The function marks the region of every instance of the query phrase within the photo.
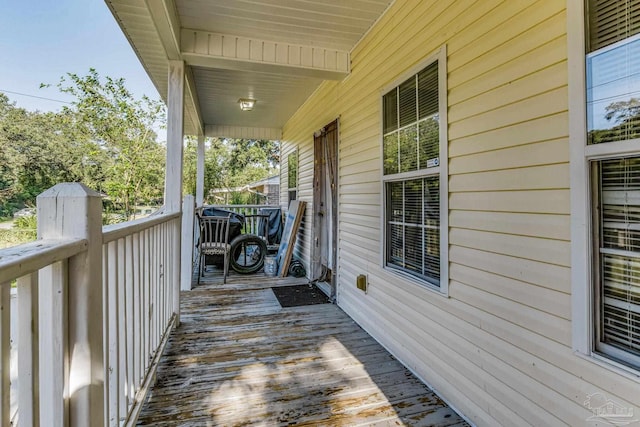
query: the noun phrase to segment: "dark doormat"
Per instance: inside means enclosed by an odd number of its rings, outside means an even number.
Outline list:
[[[314,284],[307,285],[299,285],[279,287],[275,287],[271,288],[278,300],[280,304],[283,308],[328,303],[330,302],[326,295]]]

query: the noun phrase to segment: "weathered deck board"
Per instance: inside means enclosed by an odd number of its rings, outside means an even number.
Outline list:
[[[325,304],[291,308],[281,308],[269,287],[306,282],[299,279],[276,279],[257,276],[232,276],[226,285],[210,282],[182,294],[182,324],[172,335],[159,365],[156,382],[139,418],[138,425],[175,426],[355,426],[359,425],[394,426],[462,426],[467,424],[423,384],[378,344],[335,305]]]

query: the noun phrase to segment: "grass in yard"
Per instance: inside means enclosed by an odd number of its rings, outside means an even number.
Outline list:
[[[0,229],[0,249],[2,249],[18,245],[32,241],[36,239],[36,230],[28,229],[17,229],[14,228],[10,229]]]

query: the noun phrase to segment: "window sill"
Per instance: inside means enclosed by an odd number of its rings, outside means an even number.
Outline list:
[[[448,290],[447,292],[440,287],[436,286],[424,280],[422,280],[411,274],[396,268],[387,266],[383,266],[384,271],[404,280],[406,282],[417,286],[421,289],[423,289],[445,298],[449,298]]]
[[[578,351],[573,351],[576,356],[595,364],[600,367],[607,370],[624,377],[632,381],[640,383],[640,370],[632,368],[626,365],[624,365],[613,360],[596,353],[584,354]]]

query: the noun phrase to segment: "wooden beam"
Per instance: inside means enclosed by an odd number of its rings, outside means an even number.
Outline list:
[[[155,24],[158,34],[165,49],[168,60],[176,60],[180,59],[180,30],[181,26],[176,7],[173,0],[146,0],[147,7]]]
[[[273,73],[285,73],[291,75],[318,78],[328,80],[342,80],[350,73],[350,55],[348,51],[324,48],[316,46],[308,46],[269,41],[256,38],[249,38],[190,29],[181,29],[181,57],[190,65],[211,68],[215,68]]]
[[[167,124],[167,145],[165,183],[165,208],[168,213],[180,213],[182,209],[183,156],[184,118],[185,65],[184,61],[169,61],[168,80],[168,90],[167,103],[168,107]],[[171,282],[173,309],[176,316],[176,325],[180,325],[180,277],[181,261],[179,251],[172,251],[170,256],[173,258],[168,261],[172,264],[171,277],[165,278]],[[173,237],[173,248],[180,248],[181,242],[181,227],[178,221],[169,231]]]
[[[187,66],[185,70],[185,98],[189,103],[187,106],[187,111],[191,111],[194,113],[190,117],[197,135],[204,135],[204,125],[201,112],[199,99],[193,74],[191,67]]]
[[[145,0],[158,34],[168,60],[182,60],[180,49],[181,41],[181,26],[174,0]],[[189,101],[187,111],[190,111],[189,117],[197,134],[204,134],[204,128],[200,106],[194,79],[191,71],[188,66],[185,72],[186,81],[185,92],[185,100]]]
[[[167,119],[167,145],[166,162],[165,185],[165,206],[168,213],[180,212],[182,200],[182,180],[183,158],[184,114],[185,65],[183,61],[169,61],[168,78],[168,89],[167,104],[168,108]]]

